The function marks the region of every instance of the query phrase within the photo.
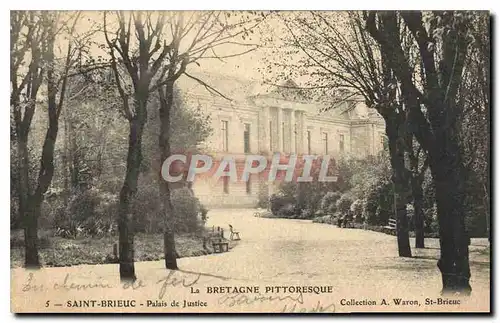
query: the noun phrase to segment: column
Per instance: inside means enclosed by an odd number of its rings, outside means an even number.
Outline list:
[[[298,132],[298,123],[296,127],[295,111],[292,108],[290,111],[291,115],[290,120],[290,139],[291,137],[290,144],[291,142],[290,152],[297,153],[296,144],[296,140]]]
[[[303,111],[299,111],[297,125],[298,123],[298,138],[297,136],[298,142],[298,153],[307,153],[304,142],[305,141],[304,136],[306,136],[305,127],[304,117],[304,113]]]
[[[261,108],[260,119],[260,130],[261,130],[259,138],[259,150],[262,152],[268,152],[271,150],[270,143],[270,133],[269,126],[270,114],[269,107],[265,106]]]
[[[278,149],[279,152],[283,152],[284,147],[283,146],[283,113],[282,108],[278,107],[277,110],[277,129],[276,134],[277,132],[277,137],[278,143],[277,141],[278,147],[277,145]]]

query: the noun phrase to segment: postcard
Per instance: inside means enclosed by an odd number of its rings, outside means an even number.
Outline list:
[[[10,11],[11,214],[11,311],[15,313],[324,313],[491,313],[490,128],[490,12],[484,11]]]

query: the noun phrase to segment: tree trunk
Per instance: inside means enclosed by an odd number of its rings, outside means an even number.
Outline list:
[[[423,195],[422,184],[416,176],[412,176],[411,180],[412,184],[412,190],[414,211],[414,215],[415,237],[416,237],[415,244],[415,248],[425,248],[424,235],[424,225],[423,202]]]
[[[404,156],[404,148],[400,133],[402,122],[398,122],[400,117],[396,111],[385,117],[386,125],[386,132],[388,137],[391,166],[393,170],[394,204],[394,209],[396,220],[396,229],[398,248],[398,253],[400,257],[412,257],[409,239],[409,233],[406,204],[407,196],[406,189],[408,185],[408,180],[407,180]]]
[[[132,219],[131,204],[137,191],[138,181],[142,156],[142,136],[144,125],[144,119],[137,116],[129,122],[129,142],[127,158],[127,165],[125,179],[120,193],[118,221],[119,239],[119,257],[120,277],[122,281],[132,280],[136,280],[134,264],[134,229],[132,226]]]
[[[37,220],[36,215],[33,211],[29,184],[29,159],[27,139],[28,138],[21,133],[16,136],[17,142],[19,169],[19,215],[23,225],[24,233],[25,255],[25,268],[40,268],[39,256],[37,246],[38,239],[37,236]]]
[[[436,191],[436,200],[438,216],[440,240],[441,252],[441,256],[438,262],[438,266],[442,274],[443,294],[456,292],[468,295],[471,291],[470,281],[469,253],[468,249],[469,241],[465,226],[464,199],[464,190],[461,166],[457,161],[459,153],[457,149],[456,154],[448,154],[434,161],[431,165]]]
[[[398,253],[400,257],[412,257],[412,256],[409,238],[409,233],[407,213],[405,193],[403,193],[405,189],[401,189],[401,185],[400,180],[398,175],[395,175],[394,183],[395,189],[395,196],[396,218],[396,228],[398,248]]]
[[[38,237],[37,233],[38,221],[38,217],[40,213],[40,202],[35,202],[33,198],[28,204],[30,204],[25,210],[23,218],[24,224],[25,255],[25,268],[33,269],[37,269],[41,267],[38,250]]]
[[[35,203],[34,196],[30,193],[29,176],[29,158],[27,140],[27,136],[19,135],[18,133],[17,140],[19,159],[19,214],[23,224],[25,252],[25,267],[33,269],[39,268],[41,267],[38,250],[38,242],[37,227],[38,215],[36,206],[42,203]]]
[[[164,244],[165,266],[168,269],[178,269],[177,262],[177,255],[175,245],[175,239],[172,220],[173,212],[170,193],[170,183],[166,181],[160,176],[159,182],[161,195],[160,197],[164,222]],[[160,126],[159,145],[161,158],[161,162],[165,161],[171,154],[170,139],[170,117],[173,104],[173,82],[168,82],[165,86],[165,92],[159,87],[160,105],[160,109],[159,113],[160,117]]]
[[[69,149],[68,140],[69,136],[68,131],[68,112],[66,109],[64,112],[64,116],[63,120],[64,124],[63,151],[64,151],[63,156],[63,165],[64,187],[64,209],[67,210],[70,195],[69,180],[70,173],[69,170]]]
[[[27,205],[25,219],[25,267],[40,267],[38,252],[37,248],[38,240],[37,232],[38,226],[38,220],[41,214],[41,206],[44,200],[44,196],[51,184],[54,172],[54,153],[58,130],[58,117],[56,100],[54,88],[49,84],[48,108],[48,113],[49,125],[46,134],[43,146],[37,185],[36,189],[33,195],[29,195]],[[53,80],[51,71],[48,72],[49,83]]]

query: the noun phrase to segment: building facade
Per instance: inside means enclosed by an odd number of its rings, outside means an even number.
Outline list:
[[[328,104],[320,102],[309,102],[293,89],[294,83],[290,81],[282,86],[266,86],[258,82],[217,75],[204,75],[199,77],[225,97],[209,91],[196,81],[183,79],[180,83],[180,89],[188,106],[199,108],[210,117],[213,132],[200,149],[210,155],[216,160],[226,155],[234,156],[239,170],[242,169],[245,156],[249,154],[256,154],[270,157],[277,152],[286,155],[291,153],[315,155],[328,155],[336,159],[347,155],[361,157],[375,154],[383,149],[385,137],[385,127],[383,119],[360,102],[351,101],[342,103],[327,110]],[[277,183],[271,183],[255,174],[246,182],[239,180],[233,183],[225,176],[216,181],[212,177],[197,178],[192,186],[196,195],[208,207],[255,207],[260,199],[276,191]]]

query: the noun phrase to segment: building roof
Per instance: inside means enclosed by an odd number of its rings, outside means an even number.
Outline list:
[[[293,80],[290,79],[277,85],[270,84],[256,79],[244,79],[231,75],[220,73],[211,73],[189,72],[187,73],[208,85],[206,86],[200,82],[183,74],[178,80],[177,84],[182,93],[189,97],[210,97],[216,101],[229,102],[216,92],[218,92],[228,99],[234,104],[242,103],[247,104],[257,98],[269,98],[307,104],[309,106],[313,106],[314,111],[308,111],[316,115],[324,114],[331,117],[346,119],[360,119],[364,120],[373,119],[381,119],[377,112],[368,108],[363,102],[352,100],[338,104],[334,107],[324,102],[314,101],[307,97]]]

